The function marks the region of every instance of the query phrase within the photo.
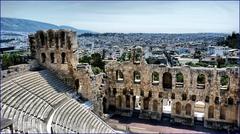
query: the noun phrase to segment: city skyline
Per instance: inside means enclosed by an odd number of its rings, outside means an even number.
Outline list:
[[[1,1],[1,16],[4,17],[18,18],[34,20],[59,25],[66,25],[81,29],[85,29],[98,32],[116,32],[131,33],[135,32],[142,33],[201,33],[209,32],[224,33],[239,32],[239,1],[173,1],[169,2],[161,1],[153,1],[149,2],[141,1],[108,1],[102,2],[91,1],[87,2],[81,1],[73,1],[69,2],[63,1],[58,2],[48,1],[35,2],[11,1]]]

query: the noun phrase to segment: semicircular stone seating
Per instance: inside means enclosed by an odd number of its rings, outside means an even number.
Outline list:
[[[113,129],[101,119],[92,112],[86,108],[79,102],[71,98],[64,93],[74,91],[71,87],[65,84],[59,79],[51,72],[47,70],[40,71],[30,72],[23,75],[7,81],[1,82],[1,118],[8,118],[13,120],[13,128],[15,132],[26,133],[50,133],[48,129],[46,129],[50,127],[54,133],[116,133]],[[48,123],[51,126],[47,126]],[[49,119],[52,117],[52,120]],[[49,121],[53,121],[49,123]]]

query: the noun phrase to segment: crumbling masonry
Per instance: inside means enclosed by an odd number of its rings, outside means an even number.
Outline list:
[[[75,87],[77,93],[80,93],[83,97],[92,101],[94,105],[95,112],[101,115],[110,111],[123,116],[136,116],[140,118],[153,119],[161,120],[162,118],[167,117],[172,121],[187,125],[194,125],[196,122],[201,123],[206,127],[213,128],[224,128],[239,127],[240,123],[239,88],[239,72],[238,68],[193,68],[188,66],[178,67],[170,67],[147,64],[143,58],[143,51],[141,47],[137,47],[133,48],[128,58],[123,62],[112,61],[106,65],[105,74],[94,75],[91,70],[91,66],[78,63],[77,46],[77,37],[75,32],[64,30],[50,30],[46,31],[39,31],[35,34],[29,36],[29,40],[32,56],[37,60],[39,64],[54,72],[69,85]]]

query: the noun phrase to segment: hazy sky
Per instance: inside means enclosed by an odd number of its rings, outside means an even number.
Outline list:
[[[149,2],[139,1],[104,1],[98,2],[92,1],[86,2],[80,1],[68,2],[64,1],[60,2],[51,2],[47,1],[31,2],[18,1],[6,2],[1,1],[1,17],[9,17],[29,19],[60,25],[67,25],[82,29],[86,29],[98,32],[154,32],[177,33],[200,32],[221,32],[230,33],[233,31],[239,32],[239,1],[223,1],[179,1],[153,1]]]

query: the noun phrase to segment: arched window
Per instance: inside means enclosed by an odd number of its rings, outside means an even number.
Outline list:
[[[183,93],[182,95],[182,99],[183,101],[187,99],[187,97],[186,93]]]
[[[172,77],[170,73],[168,72],[167,72],[163,74],[163,79],[162,77],[163,83],[163,88],[166,89],[172,89]]]
[[[41,47],[43,47],[47,44],[45,44],[45,39],[44,32],[42,31],[40,31],[39,35],[40,37]]]
[[[148,110],[149,106],[148,108],[149,104],[149,98],[144,98],[144,110]]]
[[[116,71],[116,77],[118,78],[116,78],[118,82],[124,81],[123,80],[123,73],[119,70]]]
[[[232,98],[230,96],[228,99],[228,105],[233,105],[234,102]]]
[[[65,55],[64,51],[61,55],[62,60],[62,64],[66,63],[65,62],[66,53]]]
[[[118,96],[117,99],[117,107],[121,108],[122,106],[122,100],[121,96]]]
[[[205,75],[204,74],[200,74],[199,76],[198,74],[197,81],[197,88],[200,89],[204,89],[205,87]]]
[[[50,53],[51,63],[54,63],[55,60],[54,53]]]
[[[153,72],[152,75],[152,84],[159,84],[159,73],[155,72]]]
[[[126,107],[129,108],[130,108],[130,96],[128,95],[126,95]]]
[[[176,104],[176,114],[179,114],[180,116],[181,112],[181,104],[182,103],[178,102]]]
[[[144,91],[141,89],[140,95],[143,96],[144,96]]]
[[[220,119],[226,120],[225,119],[226,114],[225,116],[226,113],[226,109],[225,106],[221,106],[220,109]]]
[[[172,93],[171,95],[171,99],[175,99],[175,93]]]
[[[158,111],[158,102],[159,101],[155,100],[153,102],[153,111]]]
[[[50,29],[49,31],[48,29],[48,36],[49,46],[50,48],[53,47],[55,38],[54,35],[54,31]]]
[[[79,79],[76,79],[75,82],[75,87],[78,91],[79,87]]]
[[[187,103],[185,107],[186,111],[186,115],[189,115],[190,117],[191,113],[191,104],[188,103],[188,105]]]
[[[136,71],[134,71],[134,82],[136,83],[140,83],[141,81],[141,77],[140,72]]]
[[[209,96],[206,96],[205,101],[206,102],[208,103],[209,101]]]
[[[60,33],[60,42],[61,40],[60,44],[61,42],[60,46],[62,49],[65,44],[65,33],[66,32],[62,31]]]
[[[193,100],[191,101],[195,101],[196,99],[196,95],[192,95],[191,99]]]
[[[208,111],[208,118],[214,118],[214,107],[213,106],[209,106]]]
[[[184,85],[184,78],[182,73],[177,73],[176,76],[176,87],[178,88],[182,88]]]
[[[46,54],[45,53],[41,53],[42,64],[43,63],[45,63],[46,59]]]
[[[221,84],[221,88],[219,89],[224,90],[228,90],[229,81],[229,77],[226,75],[222,76],[221,75],[220,84]]]
[[[147,97],[151,98],[152,96],[152,91],[149,91],[149,96]]]

